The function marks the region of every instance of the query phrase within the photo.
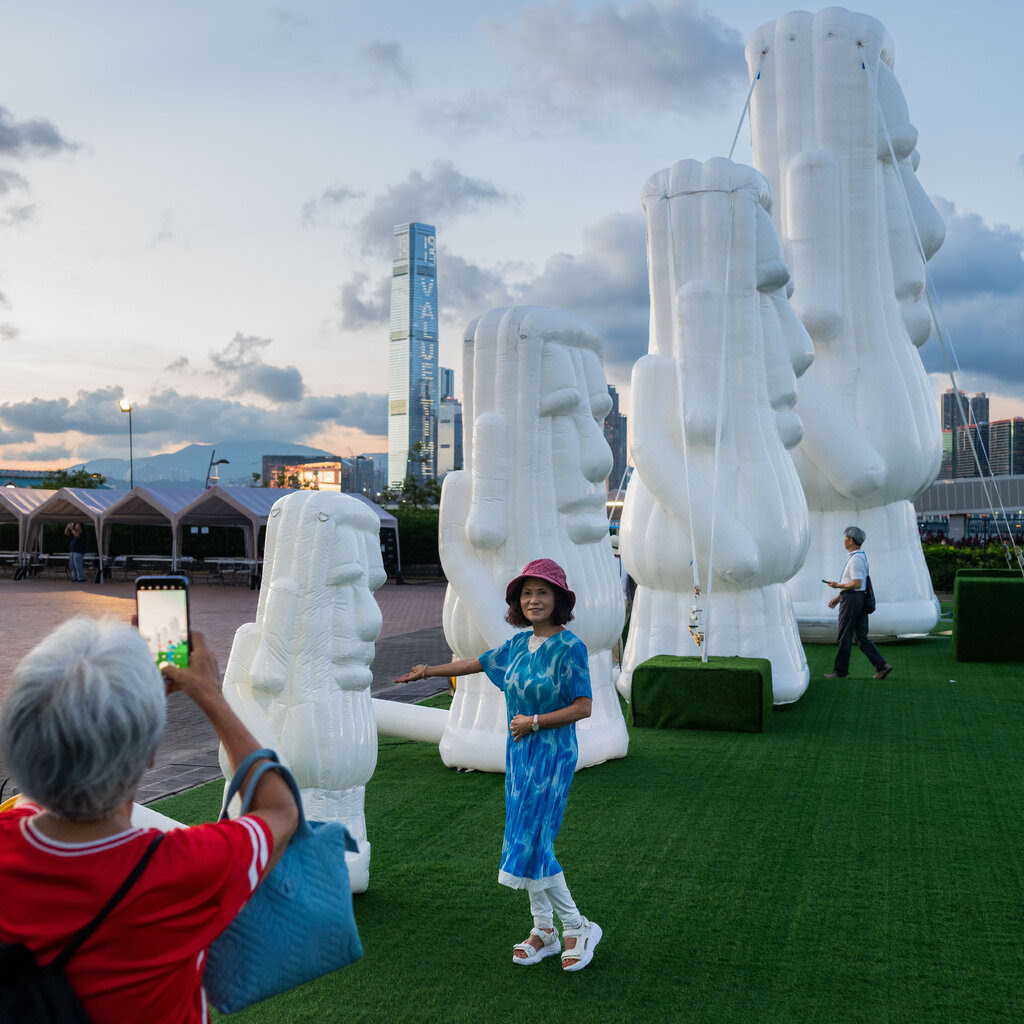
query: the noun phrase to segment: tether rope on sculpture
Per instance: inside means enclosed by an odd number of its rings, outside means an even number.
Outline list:
[[[701,593],[700,570],[694,528],[692,494],[689,471],[689,457],[685,417],[685,396],[682,375],[677,366],[675,383],[677,392],[687,501],[687,513],[691,551],[691,564],[693,571],[693,594],[697,603],[691,606],[688,629],[705,658],[704,643],[706,634],[702,620],[702,610],[699,606]],[[668,231],[669,257],[669,280],[671,299],[671,317],[670,332],[674,351],[682,355],[681,323],[678,314],[678,299],[675,266],[676,254],[672,218],[671,199],[676,196],[670,194],[665,196],[664,204]]]
[[[877,67],[873,74],[862,59],[861,66],[869,76],[876,112],[885,135],[887,149],[925,272],[925,297],[941,350],[961,420],[965,425],[965,432],[988,508],[997,524],[1001,517],[1008,538],[1013,538],[1008,517],[997,486],[994,481],[990,491],[987,477],[983,470],[956,378],[953,364],[960,365],[952,341],[947,341],[935,300],[934,285],[927,266],[928,261],[903,177],[900,171],[887,121],[879,99]],[[1024,576],[1024,557],[1020,548],[1013,545],[1012,551],[1020,571]],[[1008,566],[1013,567],[1010,542],[1004,539],[1003,547]],[[987,450],[983,450],[990,474],[991,468]]]
[[[735,228],[735,189],[729,192],[729,207],[725,283],[722,322],[721,326],[718,401],[713,470],[711,524],[709,543],[706,596],[705,628],[706,642],[703,647],[702,661],[707,662],[709,654],[712,613],[713,568],[717,515],[717,495],[722,431],[724,422],[726,361],[729,314],[729,303],[732,263],[732,241]]]
[[[751,82],[733,139],[728,154],[728,159],[732,159],[733,154],[744,121],[748,114],[753,91],[756,84],[760,79],[761,71],[763,65],[767,54],[767,49],[762,49],[760,59],[757,70]]]

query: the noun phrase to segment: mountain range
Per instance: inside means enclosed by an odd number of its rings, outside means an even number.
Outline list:
[[[227,464],[213,466],[213,476],[219,475],[219,484],[230,486],[253,486],[253,474],[261,474],[263,455],[327,456],[332,454],[324,450],[305,445],[273,440],[219,442],[213,445],[191,444],[176,452],[135,458],[131,467],[128,459],[109,458],[93,460],[84,465],[86,472],[103,474],[109,485],[127,487],[132,474],[135,484],[182,487],[203,486],[212,460],[227,459]]]

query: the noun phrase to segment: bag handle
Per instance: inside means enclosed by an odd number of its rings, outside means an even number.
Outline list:
[[[300,792],[296,781],[290,770],[282,764],[276,752],[269,748],[262,748],[248,754],[239,765],[229,785],[219,820],[229,820],[228,808],[231,801],[241,789],[244,779],[257,761],[264,761],[253,770],[249,783],[241,797],[240,816],[248,813],[258,783],[267,770],[277,770],[293,794],[298,809],[299,823],[295,834],[296,838],[308,835],[312,831],[306,818]]]
[[[279,762],[276,752],[269,748],[260,748],[246,755],[239,764],[231,780],[225,796],[219,820],[225,820],[229,818],[228,809],[230,802],[241,788],[242,783],[249,771],[256,762],[263,759]]]
[[[159,832],[151,840],[143,854],[132,870],[113,895],[95,917],[75,934],[67,945],[51,962],[49,967],[61,972],[69,960],[80,947],[93,933],[139,879],[159,845],[165,837],[165,833]]]
[[[258,784],[263,775],[270,770],[276,770],[287,784],[293,795],[298,809],[299,822],[293,839],[304,838],[312,834],[312,829],[306,817],[298,785],[290,769],[281,762],[276,752],[269,748],[260,748],[246,756],[239,765],[229,785],[219,820],[229,820],[228,808],[231,801],[240,790],[246,775],[257,761],[264,761],[252,771],[252,776],[241,797],[240,815],[248,812]],[[358,844],[346,828],[346,849],[350,852],[358,852]]]

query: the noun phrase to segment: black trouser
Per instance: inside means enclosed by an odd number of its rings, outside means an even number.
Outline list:
[[[838,647],[834,664],[834,672],[840,676],[848,675],[852,641],[856,640],[857,644],[877,671],[888,664],[868,636],[868,616],[863,609],[865,592],[846,590],[840,596],[838,623]]]

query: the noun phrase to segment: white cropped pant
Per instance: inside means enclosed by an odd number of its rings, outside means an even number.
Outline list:
[[[583,920],[564,881],[564,875],[559,881],[543,889],[529,890],[530,905],[535,927],[541,930],[549,930],[554,927],[553,912],[558,914],[564,932],[565,928],[579,928]]]

